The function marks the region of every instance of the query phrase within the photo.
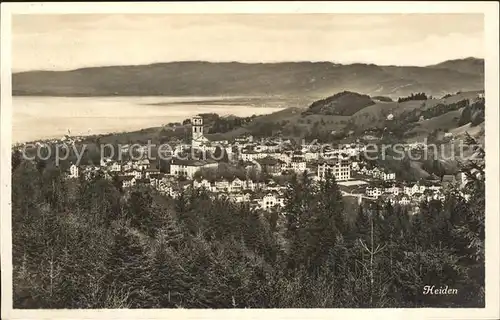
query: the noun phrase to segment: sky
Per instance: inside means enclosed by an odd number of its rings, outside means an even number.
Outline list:
[[[367,14],[363,15],[343,14],[132,14],[125,15],[111,14],[18,15],[12,17],[12,68],[14,72],[33,70],[69,70],[83,67],[117,65],[132,65],[162,62],[202,60],[207,61],[273,62],[286,61],[329,61],[337,63],[372,63],[380,65],[408,65],[419,66],[435,64],[446,60],[469,57],[484,58],[484,23],[482,14]]]

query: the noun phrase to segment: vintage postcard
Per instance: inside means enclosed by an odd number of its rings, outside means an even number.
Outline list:
[[[291,2],[173,2],[163,3],[3,3],[1,21],[1,215],[2,319],[218,318],[329,319],[334,318],[499,319],[499,193],[498,2]]]

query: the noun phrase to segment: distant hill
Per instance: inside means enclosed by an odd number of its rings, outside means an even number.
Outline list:
[[[480,59],[472,57],[463,59],[449,60],[429,67],[436,68],[454,70],[462,73],[475,74],[484,74],[484,59]]]
[[[374,97],[370,97],[374,100],[384,102],[393,102],[393,101],[390,97],[382,96],[372,96]]]
[[[367,95],[363,95],[358,93],[347,91],[343,91],[325,99],[319,100],[311,104],[304,114],[338,115],[341,116],[350,116],[358,111],[376,103]]]
[[[189,62],[176,62],[131,66],[116,66],[85,68],[69,71],[34,71],[14,73],[12,77],[13,95],[72,96],[232,96],[238,95],[269,96],[273,95],[322,97],[329,96],[333,93],[347,90],[374,96],[387,96],[393,98],[409,95],[414,92],[423,92],[435,96],[440,96],[452,92],[484,89],[484,63],[480,64],[480,59],[473,60],[465,59],[445,62],[434,66],[423,67],[381,66],[370,64],[353,64],[345,65],[328,62],[243,63],[234,62],[216,63],[195,61]]]
[[[400,139],[420,140],[435,130],[451,130],[473,121],[476,125],[484,121],[484,111],[478,106],[472,105],[468,108],[461,108],[458,104],[465,100],[476,101],[479,91],[469,91],[449,95],[445,98],[436,98],[425,100],[414,100],[402,102],[388,102],[374,101],[367,96],[352,92],[341,92],[330,97],[313,102],[308,109],[298,108],[288,108],[271,114],[259,116],[247,125],[228,133],[228,137],[233,137],[243,133],[250,133],[254,135],[268,136],[279,132],[286,136],[308,136],[312,138],[320,137],[324,140],[332,135],[344,133],[354,130],[358,136],[364,131],[373,129],[378,132],[389,126],[399,132],[399,136],[407,137]],[[414,114],[416,118],[408,123],[409,114]],[[470,115],[462,115],[463,111],[470,109]],[[391,113],[394,119],[391,123],[387,119]],[[424,116],[425,121],[419,122],[420,114]],[[348,101],[355,103],[346,103]],[[340,105],[341,109],[337,109]]]

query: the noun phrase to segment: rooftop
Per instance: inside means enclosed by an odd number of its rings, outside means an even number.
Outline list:
[[[130,181],[136,177],[132,176],[118,176],[118,180],[121,181]]]
[[[264,157],[266,158],[258,159],[257,161],[259,164],[264,165],[276,165],[283,162],[275,158],[268,156]]]
[[[209,164],[218,163],[214,160],[210,159],[205,160],[197,159],[185,159],[173,158],[171,164],[177,165],[192,166],[203,166]]]

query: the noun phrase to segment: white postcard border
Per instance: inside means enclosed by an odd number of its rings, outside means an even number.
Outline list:
[[[158,319],[162,318],[187,319],[204,319],[237,318],[241,320],[260,317],[295,319],[311,318],[318,319],[329,319],[335,316],[342,318],[351,318],[420,319],[424,318],[449,319],[493,319],[500,318],[498,305],[499,297],[499,171],[498,156],[499,152],[498,41],[498,2],[446,2],[274,2],[150,3],[2,3],[1,12],[1,127],[0,198],[2,289],[2,311],[1,315],[3,319],[37,319],[76,318],[99,319],[117,318],[124,319]],[[52,310],[12,310],[12,244],[10,215],[11,211],[10,199],[11,195],[11,110],[12,106],[11,85],[11,15],[16,14],[60,14],[62,13],[236,13],[438,13],[483,13],[485,17],[485,92],[487,96],[486,119],[486,243],[486,307],[481,309],[461,308],[381,309],[239,309],[230,310],[190,309]]]

